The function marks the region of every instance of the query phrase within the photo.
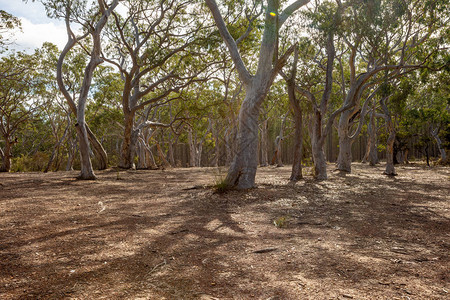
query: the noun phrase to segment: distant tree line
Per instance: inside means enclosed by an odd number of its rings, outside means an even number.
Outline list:
[[[262,1],[97,0],[90,5],[85,1],[39,0],[46,6],[48,16],[66,21],[67,42],[63,50],[48,42],[31,54],[11,51],[11,30],[20,29],[20,20],[5,11],[0,11],[0,143],[1,171],[50,171],[80,169],[80,179],[95,179],[94,170],[117,166],[124,169],[139,168],[229,166],[225,182],[227,186],[244,189],[254,187],[257,166],[293,164],[291,180],[302,179],[302,166],[313,166],[313,175],[320,180],[327,179],[327,161],[336,161],[338,171],[351,172],[351,161],[359,159],[372,165],[378,164],[380,155],[386,159],[386,175],[396,175],[395,166],[423,156],[428,162],[438,156],[441,163],[447,163],[450,144],[450,104],[449,1],[394,0]]]

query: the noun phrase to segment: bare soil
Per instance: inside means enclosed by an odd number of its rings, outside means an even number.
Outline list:
[[[291,170],[287,167],[258,169],[257,188],[247,191],[233,191],[218,195],[211,187],[220,176],[216,168],[175,169],[150,171],[101,171],[96,181],[79,181],[74,179],[78,172],[0,174],[0,299],[295,299],[450,299],[450,169],[443,167],[428,168],[420,164],[397,167],[398,177],[383,176],[383,166],[373,168],[363,164],[353,164],[353,174],[341,174],[333,171],[330,164],[330,180],[315,182],[307,169],[305,179],[293,185],[287,181]]]

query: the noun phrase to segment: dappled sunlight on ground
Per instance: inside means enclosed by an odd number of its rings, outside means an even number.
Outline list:
[[[212,186],[221,172],[214,168],[173,169],[152,171],[98,171],[99,181],[75,181],[76,172],[9,174],[0,175],[0,299],[72,298],[81,299],[353,299],[441,299],[449,297],[450,202],[450,169],[441,167],[429,168],[419,164],[397,167],[397,177],[383,176],[384,166],[371,167],[354,163],[352,174],[340,174],[329,165],[329,181],[316,181],[309,175],[295,184],[289,183],[290,168],[261,167],[257,174],[257,188],[247,191],[231,191],[225,194],[215,194]],[[311,174],[310,168],[304,174]]]

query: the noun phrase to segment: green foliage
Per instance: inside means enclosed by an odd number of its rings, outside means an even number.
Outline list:
[[[282,216],[277,218],[273,221],[273,224],[278,228],[283,228],[287,226],[289,219],[290,218],[286,216]]]
[[[226,193],[232,189],[226,181],[226,178],[221,172],[219,168],[218,174],[215,177],[215,181],[213,185],[214,192],[219,194],[223,194]]]
[[[43,171],[47,164],[50,156],[46,153],[40,151],[35,153],[35,154],[31,156],[27,156],[23,155],[12,159],[12,163],[11,172],[36,172]]]

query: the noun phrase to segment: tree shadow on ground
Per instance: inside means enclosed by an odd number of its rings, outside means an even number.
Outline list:
[[[448,284],[448,232],[450,225],[447,217],[448,205],[437,190],[446,188],[433,182],[408,183],[406,178],[389,179],[368,168],[357,166],[354,172],[360,175],[333,176],[327,181],[317,182],[309,178],[295,185],[287,185],[288,168],[263,173],[258,182],[259,188],[244,192],[232,191],[221,196],[206,188],[187,189],[193,186],[211,185],[213,170],[189,169],[178,170],[122,172],[120,181],[115,173],[104,171],[96,183],[85,183],[53,175],[23,180],[19,177],[5,183],[7,191],[13,181],[18,191],[0,195],[1,214],[0,249],[0,293],[8,298],[35,299],[39,298],[178,299],[199,299],[203,294],[228,299],[286,299],[336,297],[344,295],[367,298],[389,298],[412,294],[438,300]],[[286,225],[274,227],[273,220],[286,216]],[[31,200],[24,192],[34,195]]]

